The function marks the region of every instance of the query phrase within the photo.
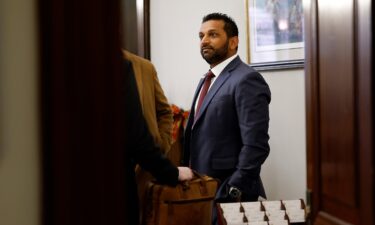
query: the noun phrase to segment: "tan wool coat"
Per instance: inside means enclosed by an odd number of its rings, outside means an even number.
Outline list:
[[[151,62],[127,51],[123,51],[124,55],[132,64],[138,89],[141,104],[143,113],[150,132],[154,139],[155,145],[159,147],[162,152],[166,155],[170,149],[172,140],[172,136],[173,114],[171,108],[159,82],[155,68]],[[153,179],[152,175],[144,170],[137,166],[136,169],[136,177],[138,190],[140,209],[140,220],[142,224],[144,214],[144,210],[147,205],[148,200],[146,194],[146,188],[150,180]]]
[[[146,121],[151,134],[153,137],[156,145],[160,147],[161,151],[166,154],[169,150],[171,145],[171,136],[173,120],[173,116],[171,108],[159,82],[155,68],[152,63],[148,60],[140,57],[127,51],[124,51],[124,56],[132,62],[143,112]]]

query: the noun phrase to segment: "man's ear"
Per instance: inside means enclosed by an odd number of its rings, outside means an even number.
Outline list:
[[[235,37],[231,37],[229,40],[229,46],[230,50],[234,50],[236,51],[238,47],[239,41],[239,40],[238,36],[233,36]]]

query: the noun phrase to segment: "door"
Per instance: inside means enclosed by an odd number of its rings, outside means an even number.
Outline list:
[[[373,102],[373,85],[371,77],[372,70],[371,65],[372,45],[371,38],[371,0],[304,0],[306,41],[306,89],[307,131],[307,155],[308,187],[311,194],[311,218],[312,224],[374,224],[373,205],[374,194],[373,187],[374,176],[371,171],[373,170],[373,122],[372,118]]]

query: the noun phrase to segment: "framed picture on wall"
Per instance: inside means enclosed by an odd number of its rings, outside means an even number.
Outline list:
[[[247,44],[247,62],[258,70],[270,70],[294,68],[302,68],[304,65],[304,48],[303,15],[302,0],[246,0]]]

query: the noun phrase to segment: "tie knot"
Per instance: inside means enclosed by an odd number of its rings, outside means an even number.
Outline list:
[[[206,75],[206,79],[210,79],[216,76],[211,72],[213,71],[209,70]]]

